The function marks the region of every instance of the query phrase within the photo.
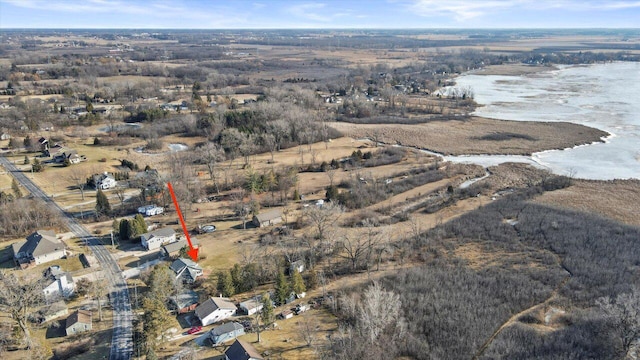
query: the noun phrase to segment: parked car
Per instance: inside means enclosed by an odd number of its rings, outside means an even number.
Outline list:
[[[193,327],[187,331],[187,334],[194,334],[200,332],[202,330],[202,326],[195,326]]]
[[[210,233],[215,231],[216,230],[216,226],[214,225],[206,225],[208,226],[204,226],[200,229],[205,233]]]

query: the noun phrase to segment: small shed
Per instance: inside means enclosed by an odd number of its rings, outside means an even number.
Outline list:
[[[244,327],[239,323],[235,322],[231,322],[213,328],[210,332],[210,336],[212,341],[214,345],[218,345],[231,340],[235,340],[237,337],[245,334]]]
[[[239,304],[239,308],[247,315],[252,315],[256,313],[257,312],[262,310],[263,306],[262,302],[258,301],[254,299],[250,299]]]
[[[293,317],[294,315],[292,311],[290,310],[283,310],[278,316],[282,319],[289,319]]]
[[[255,215],[253,218],[253,222],[255,226],[261,227],[265,227],[277,224],[282,222],[282,212],[278,209],[274,209],[269,211]]]

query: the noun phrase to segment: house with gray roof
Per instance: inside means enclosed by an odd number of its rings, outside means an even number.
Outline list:
[[[229,301],[229,299],[223,298],[210,298],[195,308],[195,314],[201,322],[203,326],[206,326],[223,320],[233,316],[236,312],[236,305]]]
[[[235,322],[230,322],[213,328],[210,332],[210,337],[214,345],[218,345],[231,340],[235,340],[237,337],[245,334],[244,326],[239,323]]]
[[[179,258],[170,265],[171,270],[175,273],[176,279],[181,278],[183,282],[188,283],[193,283],[197,278],[203,274],[203,270],[198,264],[193,261],[189,259],[183,258]]]
[[[261,227],[265,227],[277,224],[282,222],[282,212],[278,209],[274,209],[269,211],[255,215],[253,218],[253,222],[255,226]]]
[[[181,249],[188,246],[187,240],[183,238],[175,242],[167,244],[161,246],[161,250],[162,254],[166,257],[170,257],[174,258],[180,255],[179,254]],[[199,243],[195,237],[191,237],[191,241],[194,248],[198,247]]]
[[[252,345],[247,342],[237,339],[225,352],[225,360],[262,360],[264,359]]]
[[[25,268],[31,265],[38,265],[46,262],[63,258],[66,254],[65,246],[63,242],[57,238],[55,232],[50,230],[38,230],[27,237],[25,241],[20,241],[12,244],[12,249],[16,265]]]
[[[198,305],[199,301],[199,297],[198,293],[192,290],[185,290],[180,293],[174,296],[170,296],[170,307],[172,310],[176,310],[178,314],[180,314],[195,310]]]
[[[176,234],[173,228],[168,227],[164,227],[141,235],[141,243],[143,247],[149,250],[153,250],[158,249],[164,244],[168,244],[176,241]]]

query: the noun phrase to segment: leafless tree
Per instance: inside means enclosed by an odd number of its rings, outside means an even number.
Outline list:
[[[344,211],[344,208],[338,204],[333,202],[329,202],[321,206],[311,206],[305,209],[305,216],[310,220],[316,231],[316,238],[321,240],[325,239],[328,230],[334,226]]]
[[[307,314],[297,317],[298,321],[297,323],[298,333],[300,337],[308,347],[312,346],[316,339],[317,334],[318,330],[318,324],[313,317]]]
[[[209,142],[203,146],[199,148],[199,153],[200,157],[207,167],[210,177],[216,189],[216,193],[220,193],[219,187],[217,179],[217,167],[218,163],[224,160],[225,153],[224,149],[220,146],[211,142]]]
[[[29,281],[14,274],[7,275],[3,270],[0,274],[0,311],[9,314],[11,318],[18,326],[23,336],[24,343],[29,350],[35,346],[30,331],[30,327],[27,319],[33,309],[41,303],[43,299],[42,284],[40,281]]]
[[[76,168],[78,169],[74,169],[68,177],[69,181],[70,179],[74,185],[79,189],[81,193],[81,197],[83,201],[85,200],[85,196],[84,192],[88,175],[89,175],[87,171],[86,171],[81,168]]]
[[[385,332],[392,334],[395,339],[402,338],[406,329],[406,324],[401,314],[401,300],[399,295],[391,291],[387,291],[382,288],[380,284],[376,282],[368,287],[365,291],[362,297],[362,301],[357,312],[357,325],[359,330],[370,343],[374,343]]]
[[[619,341],[619,350],[624,357],[631,359],[631,354],[633,351],[634,343],[640,342],[640,288],[636,286],[628,293],[622,293],[614,298],[610,297],[597,299],[596,303],[610,321],[610,330],[616,337]],[[640,344],[635,345],[640,347]]]

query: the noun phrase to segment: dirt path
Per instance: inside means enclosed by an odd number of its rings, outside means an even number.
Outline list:
[[[560,289],[563,288],[571,277],[571,274],[569,273],[552,292],[548,298],[541,302],[519,312],[511,317],[498,328],[480,348],[476,353],[473,358],[475,360],[479,359],[486,350],[497,336],[506,328],[516,323],[518,319],[522,316],[543,306],[549,303],[552,299],[556,297]]]

